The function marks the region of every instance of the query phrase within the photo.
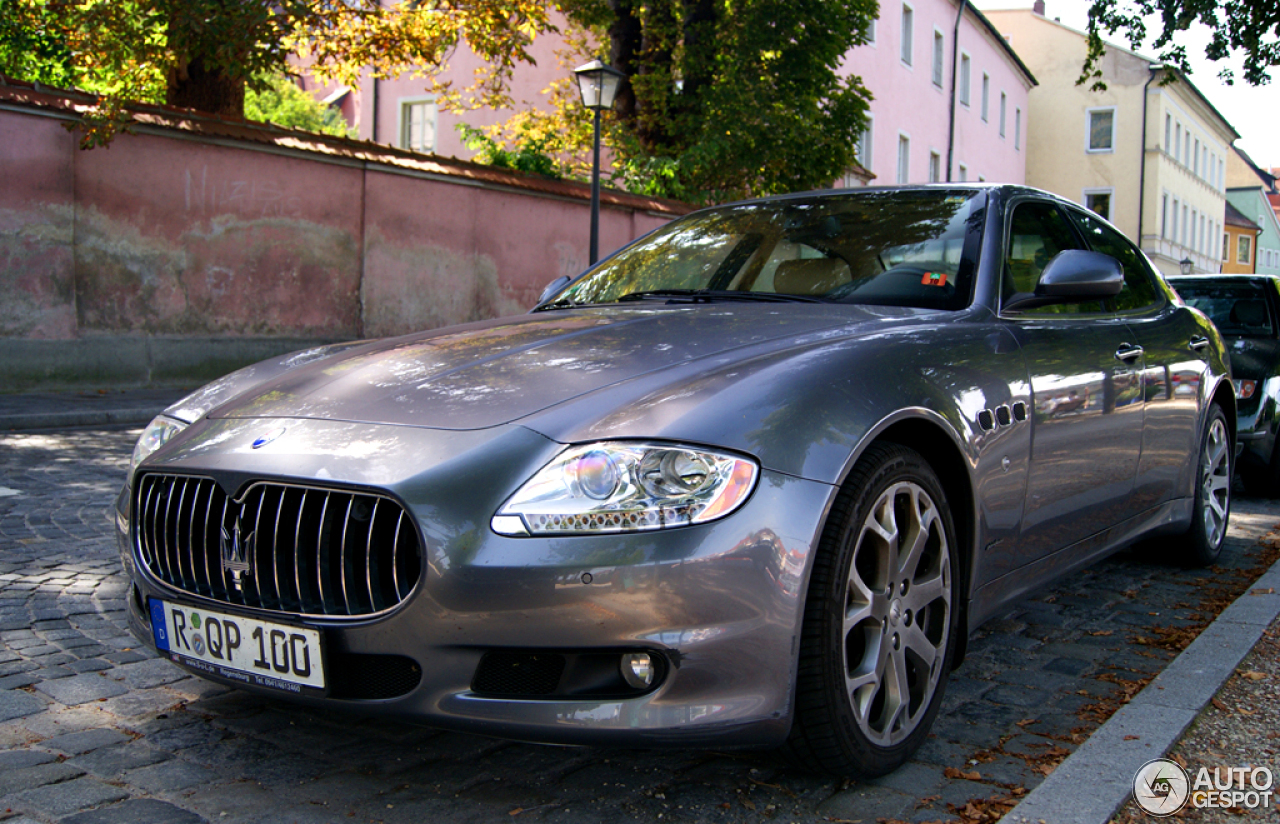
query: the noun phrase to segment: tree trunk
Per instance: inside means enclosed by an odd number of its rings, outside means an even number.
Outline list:
[[[184,66],[170,71],[166,94],[166,104],[174,106],[193,109],[210,114],[243,117],[244,111],[245,84],[243,79],[233,79],[218,69],[206,69],[202,57],[196,57]]]

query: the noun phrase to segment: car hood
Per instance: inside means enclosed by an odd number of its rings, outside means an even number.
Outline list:
[[[458,430],[491,427],[510,422],[571,399],[638,376],[697,360],[775,342],[782,347],[811,333],[842,326],[901,320],[910,310],[873,311],[851,306],[769,303],[612,307],[539,313],[375,342],[303,364],[238,395],[210,412],[210,418],[302,418],[394,424]]]
[[[1267,338],[1237,338],[1229,341],[1229,350],[1232,372],[1234,379],[1248,379],[1261,381],[1280,371],[1280,341]]]

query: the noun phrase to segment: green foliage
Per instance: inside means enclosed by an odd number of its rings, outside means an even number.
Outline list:
[[[575,28],[566,35],[571,48],[562,58],[568,65],[596,56],[595,43],[603,44],[605,61],[627,74],[614,109],[604,115],[605,142],[612,156],[616,182],[638,193],[704,203],[825,187],[851,167],[870,95],[858,78],[842,78],[837,72],[847,50],[865,42],[867,28],[879,11],[873,0],[564,0],[559,4]],[[523,112],[507,124],[512,128],[531,128],[550,136],[550,151],[590,158],[591,122],[569,84],[555,84],[550,98],[555,113]]]
[[[425,77],[438,74],[462,42],[487,65],[470,88],[461,91],[429,79],[427,84],[448,103],[459,104],[464,98],[484,106],[503,102],[514,66],[532,60],[528,47],[537,34],[554,30],[545,0],[245,0],[0,0],[0,72],[52,85],[71,86],[101,94],[99,106],[86,117],[83,146],[105,145],[128,120],[127,102],[160,102],[216,114],[243,115],[246,88],[268,91],[268,77],[287,70],[292,56],[303,57],[315,75],[354,86],[363,72],[386,78],[406,72]]]
[[[249,87],[245,96],[245,118],[252,120],[272,123],[284,127],[343,137],[355,137],[354,130],[348,126],[338,110],[322,103],[298,87],[292,79],[283,74],[273,74],[260,79],[257,85],[264,86],[260,92]]]
[[[1208,60],[1218,62],[1238,53],[1243,58],[1244,80],[1254,86],[1268,84],[1270,68],[1280,65],[1280,3],[1276,0],[1092,0],[1087,28],[1088,54],[1077,85],[1090,83],[1093,90],[1106,89],[1099,62],[1105,51],[1102,34],[1126,34],[1132,48],[1139,49],[1149,35],[1145,19],[1157,14],[1160,18],[1160,32],[1152,44],[1163,62],[1189,75],[1191,71],[1185,47],[1175,42],[1175,37],[1198,21],[1211,29],[1211,39],[1204,54]],[[1233,71],[1225,67],[1219,75],[1227,84],[1234,81]]]
[[[532,135],[526,128],[513,142],[513,148],[507,149],[481,130],[464,124],[458,124],[457,128],[467,149],[478,152],[476,162],[500,168],[511,169],[556,178],[564,177],[559,163],[547,153],[547,140]]]

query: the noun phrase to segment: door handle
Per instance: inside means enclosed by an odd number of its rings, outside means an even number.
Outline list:
[[[1116,359],[1127,363],[1140,357],[1145,352],[1141,346],[1123,343],[1115,354]]]
[[[1204,349],[1210,345],[1210,339],[1204,336],[1196,335],[1191,338],[1189,344],[1189,348],[1195,351],[1199,351]]]

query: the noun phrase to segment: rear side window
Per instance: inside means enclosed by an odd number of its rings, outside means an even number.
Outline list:
[[[1157,302],[1157,292],[1147,263],[1141,253],[1121,234],[1095,218],[1081,212],[1069,210],[1071,218],[1092,249],[1116,258],[1122,265],[1125,283],[1120,293],[1115,299],[1116,310],[1123,312],[1147,308]]]

